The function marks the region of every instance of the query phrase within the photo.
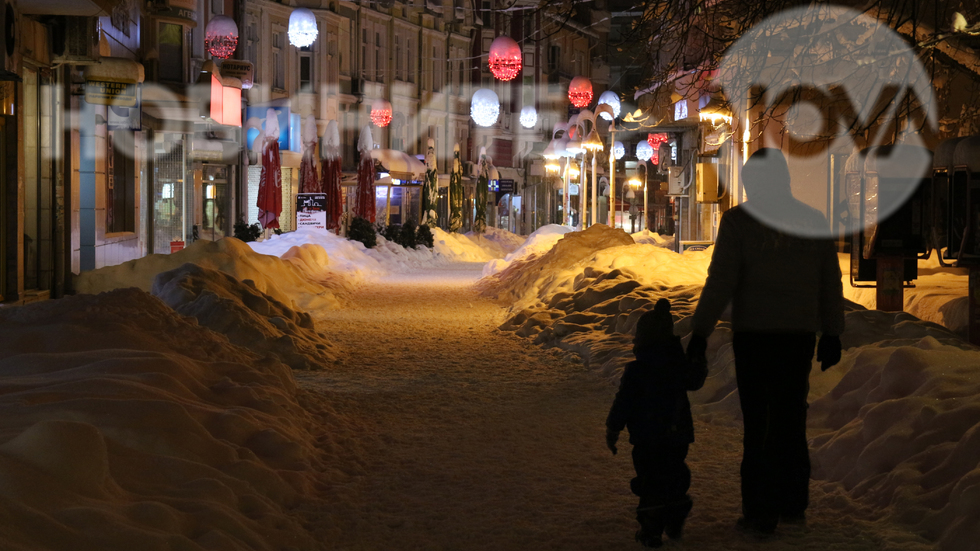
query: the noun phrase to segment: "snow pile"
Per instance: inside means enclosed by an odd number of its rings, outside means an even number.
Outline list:
[[[519,246],[525,239],[505,230],[494,228],[487,228],[484,234],[469,232],[465,234],[451,233],[435,227],[433,231],[434,243],[433,250],[449,260],[460,262],[479,262],[484,263],[505,256]]]
[[[502,258],[492,260],[484,267],[483,276],[492,275],[501,271],[514,262],[528,260],[532,255],[539,256],[551,250],[554,246],[565,234],[574,231],[572,227],[554,224],[542,226],[535,231],[514,250]]]
[[[630,236],[621,230],[610,228],[604,225],[594,225],[583,231],[567,233],[545,254],[513,263],[500,272],[484,278],[478,284],[481,294],[509,303],[515,303],[517,307],[546,302],[556,293],[570,290],[576,277],[584,270],[582,263],[587,263],[599,251],[606,248],[633,244]]]
[[[669,249],[673,248],[675,243],[674,236],[662,236],[656,232],[651,232],[646,229],[631,235],[636,243],[641,244],[650,244]]]
[[[329,545],[310,537],[294,508],[316,497],[314,488],[345,482],[347,476],[326,469],[332,461],[323,450],[356,445],[321,400],[297,389],[289,368],[274,358],[262,358],[179,315],[155,297],[131,287],[97,295],[82,295],[0,310],[0,454],[0,514],[4,519],[4,549],[148,549],[224,550],[323,549]]]
[[[80,293],[97,293],[119,288],[134,287],[150,292],[156,274],[177,268],[187,263],[193,263],[203,267],[222,271],[240,280],[252,280],[256,289],[297,310],[311,310],[319,308],[340,308],[351,286],[344,274],[326,270],[329,260],[323,248],[307,244],[291,248],[284,253],[282,258],[256,253],[246,243],[234,238],[227,237],[214,242],[199,239],[185,249],[168,255],[154,254],[118,265],[81,273],[76,280],[76,290]]]
[[[158,274],[153,284],[153,294],[182,315],[196,318],[199,324],[224,335],[234,344],[245,347],[262,356],[272,352],[282,361],[294,369],[321,369],[336,360],[336,354],[324,335],[316,331],[313,319],[308,313],[295,311],[256,289],[250,280],[242,282],[225,273],[188,263],[176,269]]]
[[[933,254],[927,259],[918,261],[918,278],[914,281],[915,287],[904,289],[904,311],[924,320],[940,324],[965,338],[967,334],[968,322],[968,269],[964,268],[944,267],[939,264],[937,255]],[[866,287],[853,287],[849,284],[850,262],[850,255],[839,253],[839,259],[844,281],[844,291],[845,297],[870,309],[875,307],[875,289]]]
[[[293,247],[318,246],[323,249],[326,256],[322,265],[310,266],[306,272],[314,276],[324,271],[344,273],[352,284],[361,281],[365,278],[386,275],[389,270],[369,254],[369,250],[360,242],[352,241],[329,232],[324,232],[307,228],[302,228],[295,231],[271,236],[264,241],[247,243],[253,250],[260,254],[289,258],[287,254]]]

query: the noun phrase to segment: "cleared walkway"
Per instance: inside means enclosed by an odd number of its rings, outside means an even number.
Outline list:
[[[470,286],[479,277],[481,265],[461,265],[420,274],[399,275],[361,286],[348,309],[316,313],[320,330],[332,335],[346,355],[342,364],[321,372],[296,374],[301,386],[324,396],[334,410],[353,420],[351,429],[362,435],[350,449],[336,450],[339,470],[356,474],[347,485],[324,489],[325,504],[305,511],[311,530],[334,550],[422,549],[429,550],[602,550],[641,548],[633,542],[635,497],[627,489],[632,470],[625,432],[619,454],[613,458],[604,445],[604,420],[616,389],[580,364],[496,329],[505,315],[499,306],[478,297]],[[808,527],[783,529],[771,540],[757,541],[732,529],[739,510],[738,469],[741,435],[735,428],[698,423],[690,457],[695,505],[684,540],[667,545],[700,550],[759,549],[932,549],[915,536],[881,521],[873,522],[836,487],[814,483]]]

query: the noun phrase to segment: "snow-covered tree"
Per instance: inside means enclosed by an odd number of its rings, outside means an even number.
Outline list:
[[[432,228],[436,227],[438,218],[438,172],[435,151],[435,144],[434,139],[428,138],[428,148],[426,156],[426,168],[425,179],[422,191],[422,219],[421,223]]]

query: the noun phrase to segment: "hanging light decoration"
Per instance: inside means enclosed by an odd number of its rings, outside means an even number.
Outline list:
[[[534,106],[526,106],[522,108],[520,116],[520,124],[525,128],[533,128],[537,121],[537,114],[536,110]]]
[[[208,23],[205,30],[205,46],[208,52],[214,57],[225,59],[229,58],[235,51],[237,46],[239,35],[237,25],[233,19],[224,15],[215,15]]]
[[[568,96],[570,101],[575,107],[582,108],[590,104],[593,96],[592,85],[588,78],[581,76],[575,76],[572,80],[569,86]]]
[[[641,141],[637,144],[636,151],[636,156],[639,160],[646,161],[650,160],[650,159],[653,154],[653,149],[651,145],[646,141]]]
[[[619,141],[615,141],[614,146],[614,151],[615,159],[618,160],[625,156],[625,148],[623,143]]]
[[[311,10],[306,8],[295,8],[290,15],[287,34],[290,44],[298,48],[309,46],[315,41],[318,35],[318,30],[315,16]]]
[[[491,89],[481,88],[474,93],[471,100],[471,116],[476,124],[485,127],[489,127],[496,123],[499,115],[500,105],[498,97]]]
[[[383,99],[379,98],[374,100],[371,107],[370,118],[375,125],[379,127],[385,127],[392,121],[392,108],[391,103]]]
[[[605,120],[610,121],[619,116],[621,111],[621,103],[617,94],[611,90],[607,90],[600,95],[596,105],[608,104],[612,108],[613,112],[612,116],[605,112],[600,112],[599,115]]]
[[[491,43],[488,62],[491,73],[498,79],[504,81],[509,81],[515,78],[520,72],[522,68],[522,52],[518,42],[507,36],[499,36]]]
[[[667,142],[669,138],[666,133],[650,133],[647,138],[647,142],[651,147],[652,151],[651,158],[651,162],[656,165],[659,165],[659,148],[660,144]]]

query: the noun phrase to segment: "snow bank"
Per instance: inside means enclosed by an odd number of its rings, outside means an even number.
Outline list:
[[[470,232],[463,234],[446,232],[438,228],[433,228],[434,244],[433,250],[450,261],[465,262],[486,262],[503,257],[519,246],[525,239],[505,230],[494,228],[487,228],[484,234]]]
[[[324,335],[316,331],[314,322],[309,313],[295,311],[255,288],[250,280],[244,283],[225,273],[188,263],[176,269],[158,274],[153,285],[153,294],[182,315],[196,318],[199,324],[224,335],[234,344],[245,347],[262,356],[272,353],[289,366],[296,369],[321,369],[335,361],[336,357],[333,346]]]
[[[632,238],[620,229],[612,229],[604,225],[594,225],[584,231],[565,233],[548,252],[540,256],[529,257],[523,261],[515,262],[500,272],[484,278],[479,282],[478,286],[482,294],[508,303],[514,303],[518,306],[543,302],[556,293],[570,290],[574,279],[584,270],[580,264],[585,262],[599,251],[606,248],[632,244]]]
[[[353,284],[367,277],[382,276],[388,274],[388,269],[369,254],[369,250],[362,243],[338,236],[332,233],[304,228],[289,232],[278,235],[274,234],[264,241],[247,243],[256,253],[280,257],[288,257],[287,253],[294,247],[315,246],[322,248],[326,256],[323,265],[309,266],[308,273],[314,275],[325,270],[344,273]]]
[[[138,289],[125,288],[98,295],[79,295],[0,311],[0,468],[0,511],[5,549],[60,550],[68,549],[227,550],[325,549],[329,544],[311,538],[294,508],[316,496],[314,488],[344,482],[344,475],[327,470],[331,460],[323,450],[348,447],[343,426],[320,399],[297,390],[290,369],[272,357],[262,358],[176,313],[158,299]]]
[[[675,236],[662,236],[656,232],[651,232],[646,229],[630,235],[637,244],[650,244],[665,248],[672,249],[675,243]]]
[[[483,276],[492,275],[501,271],[514,262],[526,260],[533,255],[539,256],[548,252],[566,234],[575,230],[571,227],[553,224],[543,226],[535,231],[514,250],[502,258],[492,260],[484,267]]]
[[[282,254],[283,258],[257,253],[247,244],[237,239],[227,237],[214,242],[203,240],[196,241],[185,249],[168,255],[155,254],[121,264],[81,273],[76,280],[76,290],[80,293],[97,293],[119,288],[136,287],[149,292],[157,274],[191,263],[230,274],[240,280],[252,280],[256,289],[295,309],[310,310],[320,308],[339,309],[351,285],[342,274],[328,270],[329,260],[324,248],[308,244],[292,247]]]

